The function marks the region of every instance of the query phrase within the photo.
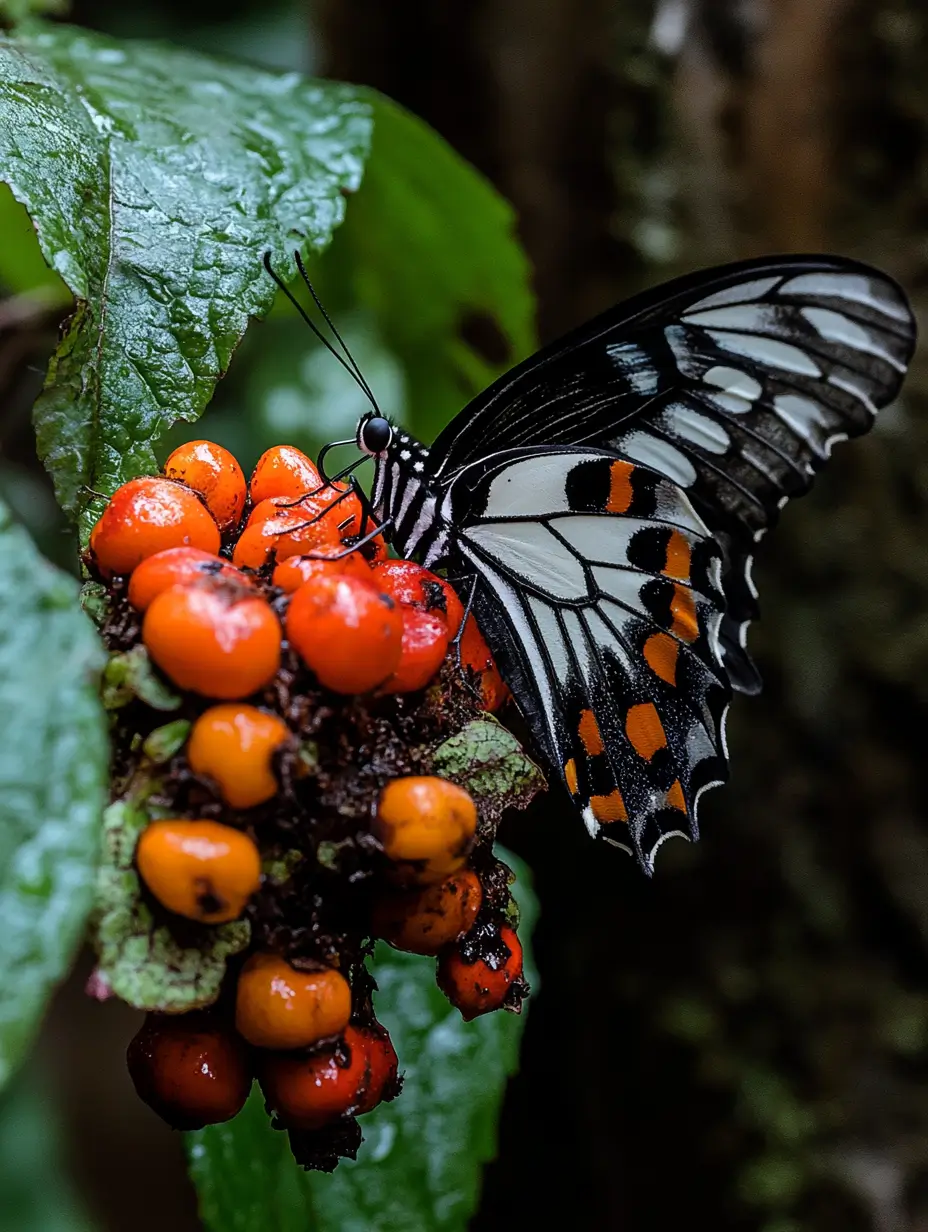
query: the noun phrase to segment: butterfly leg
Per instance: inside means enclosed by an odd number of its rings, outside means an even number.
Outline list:
[[[464,613],[458,629],[454,637],[448,645],[454,649],[457,670],[467,689],[482,706],[484,700],[482,691],[473,684],[464,668],[461,653],[461,644],[467,622],[471,615],[478,579],[477,574],[470,574],[454,579],[457,584],[469,584],[470,588],[467,599],[464,605]]]

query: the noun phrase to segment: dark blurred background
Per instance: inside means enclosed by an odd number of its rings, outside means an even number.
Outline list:
[[[528,1019],[521,1074],[510,1084],[497,1162],[487,1170],[477,1232],[569,1220],[583,1228],[656,1232],[708,1227],[734,1232],[927,1232],[928,1220],[928,370],[920,353],[902,403],[886,411],[871,438],[840,449],[812,495],[789,509],[756,569],[765,615],[750,637],[767,683],[761,698],[736,701],[729,720],[733,781],[704,804],[700,845],[668,844],[649,883],[619,853],[594,847],[555,794],[509,824],[503,838],[532,864],[543,910],[535,944],[544,984]],[[120,35],[164,36],[213,51],[374,85],[427,120],[514,203],[534,272],[540,334],[546,340],[638,288],[689,268],[772,251],[829,250],[865,258],[895,274],[920,306],[928,294],[928,7],[920,0],[323,0],[309,6],[284,0],[81,1],[73,20]],[[59,1151],[66,1202],[87,1210],[87,1227],[119,1232],[197,1228],[179,1142],[133,1097],[121,1061],[136,1016],[82,998],[87,963],[54,1004],[35,1066],[63,1117],[58,1144],[36,1127],[42,1151]],[[307,447],[352,425],[357,396],[289,321],[251,333],[199,431],[238,448],[246,467],[268,443],[288,439]],[[35,464],[27,412],[41,364],[12,393],[0,484],[52,556],[71,552]],[[383,404],[401,414],[404,377],[390,354],[350,318],[345,327]],[[53,343],[55,310],[16,329],[16,355],[0,347],[0,378]]]

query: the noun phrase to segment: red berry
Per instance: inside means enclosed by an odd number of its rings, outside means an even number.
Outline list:
[[[401,693],[418,691],[426,687],[441,667],[448,649],[448,628],[445,618],[413,607],[403,607],[402,612],[403,626],[401,655],[399,663],[395,671],[382,687],[384,693]]]
[[[369,1070],[367,1087],[357,1109],[357,1114],[362,1115],[370,1111],[384,1099],[392,1099],[398,1090],[398,1057],[389,1035],[385,1028],[379,1023],[374,1023],[371,1027],[358,1030],[367,1048]]]
[[[191,547],[216,555],[220,546],[220,533],[214,519],[195,493],[181,484],[165,478],[148,476],[129,481],[115,492],[90,535],[90,552],[103,576],[131,573],[143,560],[168,548]]]
[[[222,446],[209,441],[197,440],[181,446],[172,452],[162,469],[167,477],[180,481],[201,494],[221,531],[227,531],[238,525],[243,512],[246,496],[245,478],[241,468],[234,456]]]
[[[509,691],[496,665],[491,652],[473,617],[469,616],[460,643],[461,666],[470,668],[477,676],[477,683],[482,695],[484,708],[488,711],[492,712],[500,708],[509,696]]]
[[[230,1120],[241,1110],[250,1091],[252,1076],[248,1050],[244,1042],[214,1014],[193,1012],[182,1015],[148,1014],[142,1027],[126,1049],[128,1070],[139,1097],[174,1129],[191,1130]]]
[[[313,462],[297,448],[287,445],[280,445],[267,450],[258,461],[250,481],[250,493],[252,502],[256,505],[267,499],[277,497],[295,500],[321,487],[322,481],[318,471]]]
[[[500,928],[499,941],[484,958],[468,961],[461,949],[461,942],[449,947],[439,955],[437,974],[438,985],[466,1021],[495,1010],[514,1000],[516,1005],[520,1004],[524,991],[522,948],[515,931],[505,924]]]
[[[268,685],[280,666],[281,628],[267,601],[245,587],[215,581],[171,588],[155,597],[145,614],[141,635],[152,659],[176,685],[212,698],[236,701]]]
[[[339,693],[363,693],[372,690],[397,668],[402,649],[403,623],[401,613],[392,600],[370,583],[353,576],[320,576],[311,579],[294,593],[286,618],[286,632],[291,645],[316,675],[323,686]]]
[[[364,1101],[370,1080],[370,1064],[365,1038],[357,1028],[348,1026],[335,1049],[307,1056],[289,1053],[266,1053],[259,1060],[259,1080],[269,1108],[288,1129],[316,1129],[342,1116],[356,1112]]]
[[[177,547],[167,549],[145,559],[133,572],[130,579],[128,594],[130,604],[140,611],[145,611],[156,596],[172,586],[189,584],[203,579],[219,576],[250,586],[250,580],[229,562],[214,554],[190,547]]]
[[[345,575],[354,576],[369,582],[373,580],[370,568],[360,552],[354,551],[341,555],[346,550],[343,544],[320,546],[314,553],[331,556],[332,560],[306,556],[290,556],[277,565],[272,576],[273,584],[286,593],[293,593],[304,583],[317,576],[334,576]]]
[[[399,560],[385,560],[373,567],[375,581],[399,603],[442,616],[447,626],[449,639],[455,638],[463,618],[464,610],[460,600],[448,581],[411,561]]]

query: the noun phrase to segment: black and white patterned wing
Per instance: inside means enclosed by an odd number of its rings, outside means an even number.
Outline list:
[[[897,395],[915,343],[915,322],[903,293],[891,279],[866,265],[831,257],[780,257],[723,267],[672,282],[609,311],[505,375],[466,408],[439,437],[430,453],[432,467],[446,482],[466,466],[499,448],[540,445],[591,445],[610,448],[662,474],[684,489],[722,549],[726,613],[720,634],[726,667],[734,687],[751,693],[760,683],[743,646],[747,622],[757,613],[750,571],[754,543],[775,520],[785,501],[806,491],[836,442],[870,429],[877,411]]]
[[[697,835],[697,803],[702,790],[727,778],[723,724],[731,689],[716,644],[722,612],[718,547],[681,489],[650,470],[600,450],[537,450],[510,451],[459,475],[449,490],[459,567],[477,574],[476,616],[538,742],[580,808],[588,829],[633,851],[650,872],[656,847],[670,834]]]

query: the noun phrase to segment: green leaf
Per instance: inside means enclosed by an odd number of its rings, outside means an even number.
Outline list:
[[[150,820],[144,799],[157,785],[150,781],[135,790],[131,798],[113,803],[104,815],[104,857],[98,876],[94,936],[98,957],[97,975],[102,985],[136,1008],[169,1012],[183,1012],[212,1004],[218,995],[228,958],[246,948],[250,938],[250,924],[243,919],[213,927],[177,920],[173,929],[157,922],[143,895],[133,861],[139,835]]]
[[[22,1059],[50,993],[70,965],[91,906],[108,764],[106,724],[95,690],[104,655],[92,625],[78,607],[78,584],[40,558],[24,530],[12,525],[4,507],[0,508],[0,853],[0,1088]]]
[[[43,254],[77,297],[77,307],[49,369],[47,386],[34,411],[40,448],[65,509],[81,516],[85,536],[92,521],[85,485],[106,493],[134,475],[154,469],[153,441],[177,419],[195,420],[203,410],[249,320],[269,310],[275,290],[262,265],[262,252],[270,250],[284,274],[294,272],[288,252],[297,244],[321,251],[344,216],[344,193],[358,188],[371,130],[370,109],[353,88],[224,62],[166,45],[117,41],[71,27],[29,26],[0,41],[0,167],[16,198],[26,206],[37,228]]]
[[[484,813],[494,817],[505,807],[524,807],[538,791],[545,789],[545,779],[540,769],[525,753],[514,736],[489,714],[469,723],[460,731],[440,745],[432,754],[432,770],[452,780],[467,790],[481,806]]]
[[[271,1130],[257,1091],[236,1120],[187,1135],[191,1172],[199,1193],[201,1214],[209,1232],[251,1232],[260,1227],[282,1232],[454,1232],[465,1229],[479,1194],[481,1165],[495,1155],[498,1114],[508,1075],[516,1069],[523,1018],[500,1011],[466,1024],[436,988],[433,961],[379,946],[373,966],[380,990],[375,999],[375,1011],[392,1035],[406,1079],[401,1096],[361,1119],[365,1140],[356,1162],[343,1160],[332,1176],[302,1173],[291,1159],[286,1134]],[[527,944],[536,910],[524,867],[505,851],[501,856],[518,871],[517,893],[523,916],[521,936]]]
[[[403,422],[429,440],[465,402],[537,346],[529,264],[515,233],[515,212],[493,187],[426,124],[385,97],[370,91],[364,93],[374,112],[373,145],[363,184],[353,203],[337,242],[321,262],[320,277],[327,299],[344,311],[365,309],[373,315],[382,341],[405,364],[408,406]]]
[[[104,672],[101,695],[104,707],[108,710],[120,709],[128,704],[137,697],[153,709],[160,711],[171,711],[182,705],[180,696],[172,692],[154,672],[145,645],[139,644],[127,651],[114,654],[109,658]]]
[[[93,1224],[69,1181],[55,1106],[35,1066],[29,1066],[0,1098],[0,1210],[3,1214],[3,1227],[11,1232],[91,1232]]]
[[[188,738],[192,723],[185,719],[178,719],[155,729],[146,737],[142,745],[144,754],[155,765],[166,764],[178,752]]]

